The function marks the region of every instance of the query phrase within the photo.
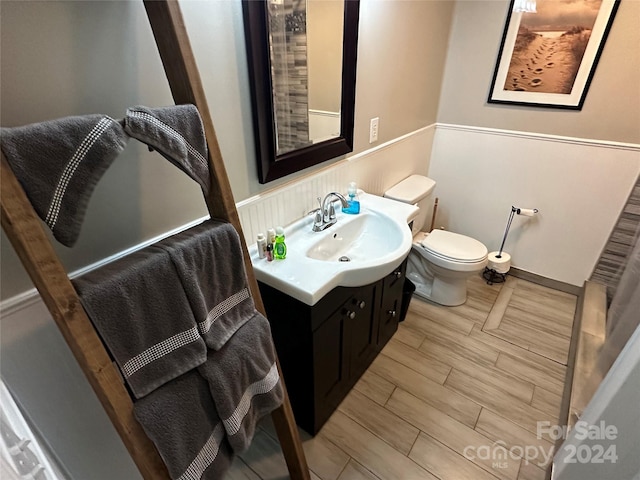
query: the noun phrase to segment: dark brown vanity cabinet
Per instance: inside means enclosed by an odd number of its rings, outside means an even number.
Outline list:
[[[361,287],[338,287],[331,291],[314,306],[309,306],[259,281],[262,296],[297,423],[309,433],[316,434],[397,329],[406,265],[406,260],[389,275],[375,283]]]
[[[397,329],[398,321],[401,311],[406,264],[406,262],[396,269],[389,275],[383,279],[383,283],[381,305],[379,315],[378,338],[378,342],[384,345],[393,335]]]

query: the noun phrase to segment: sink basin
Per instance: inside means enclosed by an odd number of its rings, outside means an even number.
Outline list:
[[[401,230],[407,229],[406,225],[398,225],[387,217],[371,212],[358,214],[350,221],[337,224],[331,227],[332,231],[314,244],[306,253],[307,257],[314,259],[333,262],[357,262],[369,260],[380,257],[382,253],[392,251],[401,247],[403,235]]]
[[[353,287],[367,285],[375,282],[392,272],[408,256],[413,238],[407,223],[417,214],[418,207],[362,192],[360,196],[361,212],[357,215],[344,214],[336,208],[337,223],[321,232],[312,232],[313,216],[307,216],[285,227],[287,259],[269,261],[259,258],[256,244],[250,245],[249,252],[257,279],[311,306],[316,303],[331,290],[338,286]]]

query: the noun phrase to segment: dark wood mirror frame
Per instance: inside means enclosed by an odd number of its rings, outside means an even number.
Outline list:
[[[359,0],[345,0],[342,69],[341,116],[340,136],[280,155],[276,153],[274,114],[268,35],[267,2],[260,0],[242,0],[252,105],[253,121],[259,177],[259,181],[263,184],[347,153],[353,151],[353,139],[357,48],[359,11]]]

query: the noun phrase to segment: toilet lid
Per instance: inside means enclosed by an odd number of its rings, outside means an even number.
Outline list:
[[[487,256],[487,248],[482,243],[475,239],[459,234],[443,230],[433,230],[421,243],[424,248],[431,253],[439,257],[453,260],[457,262],[466,263],[478,262],[484,260]]]

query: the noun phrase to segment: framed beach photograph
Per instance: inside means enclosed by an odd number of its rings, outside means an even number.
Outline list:
[[[537,0],[537,11],[531,13],[513,12],[514,0],[512,0],[509,10],[488,99],[488,103],[498,103],[581,110],[594,72],[619,5],[619,0]]]

